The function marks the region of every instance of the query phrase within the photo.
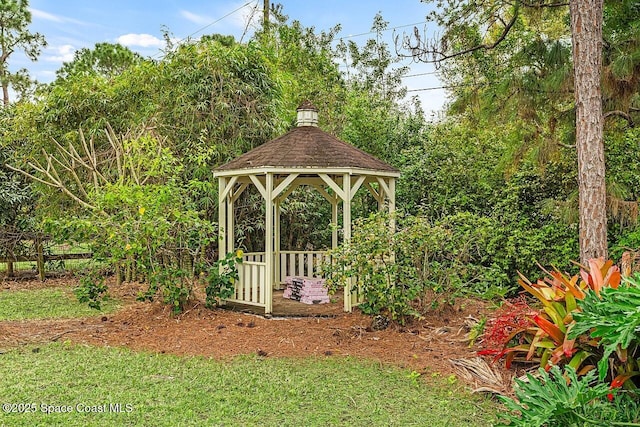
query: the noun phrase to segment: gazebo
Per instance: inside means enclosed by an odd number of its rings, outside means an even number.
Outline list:
[[[347,242],[351,237],[351,202],[357,191],[365,187],[377,201],[379,209],[395,210],[395,183],[400,174],[398,170],[373,156],[321,130],[318,126],[318,112],[310,102],[304,102],[297,110],[297,128],[246,153],[215,170],[214,175],[219,180],[219,257],[223,259],[226,253],[235,251],[234,242],[234,204],[245,189],[251,185],[255,186],[265,201],[265,252],[245,253],[239,268],[240,278],[235,285],[235,293],[227,302],[263,307],[266,315],[272,312],[273,289],[279,289],[286,276],[316,276],[315,266],[327,255],[321,251],[293,251],[281,249],[280,226],[281,203],[299,186],[309,186],[315,189],[332,205],[332,224],[338,224],[339,206],[342,202],[342,239]],[[344,288],[344,310],[350,312],[353,305],[357,303],[357,296],[352,291],[350,284]],[[339,241],[338,229],[334,226],[332,234],[332,248],[337,248]]]

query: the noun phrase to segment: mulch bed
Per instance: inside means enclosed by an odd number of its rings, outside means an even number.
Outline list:
[[[275,317],[268,319],[258,315],[225,309],[208,310],[197,300],[184,314],[173,317],[167,307],[158,302],[146,303],[134,301],[140,285],[129,283],[116,289],[112,284],[110,291],[113,296],[125,302],[124,307],[116,313],[81,319],[0,322],[0,351],[17,346],[67,340],[75,343],[105,346],[125,347],[136,350],[192,356],[202,356],[223,359],[245,354],[256,354],[267,357],[335,357],[350,356],[374,360],[407,368],[422,373],[439,373],[445,377],[456,372],[449,359],[474,358],[477,349],[469,348],[465,335],[468,331],[469,316],[478,320],[489,311],[485,302],[468,299],[460,300],[454,306],[444,305],[428,313],[424,319],[402,326],[393,324],[383,331],[371,330],[372,319],[356,310],[352,314],[342,313],[333,317]],[[71,287],[77,285],[77,278],[66,278],[38,281],[0,282],[0,290],[35,289],[41,287]]]

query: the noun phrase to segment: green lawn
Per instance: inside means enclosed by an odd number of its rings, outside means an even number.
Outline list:
[[[17,291],[0,291],[0,321],[7,320],[16,320],[83,317],[94,316],[115,311],[119,306],[118,301],[110,300],[104,303],[101,311],[94,310],[85,304],[80,304],[70,288],[45,288],[44,289]]]
[[[416,380],[407,371],[370,362],[341,358],[284,359],[244,357],[227,362],[155,354],[137,353],[123,349],[90,347],[56,343],[37,348],[20,348],[0,355],[2,373],[0,377],[1,403],[33,404],[34,413],[3,413],[0,417],[0,425],[22,426],[45,425],[86,426],[136,425],[147,426],[366,426],[489,426],[494,419],[497,405],[483,399],[468,396],[457,386],[438,379]],[[69,413],[44,413],[43,409],[60,410],[62,406],[71,408]],[[121,404],[122,412],[109,412],[109,404]],[[107,409],[106,413],[82,412],[91,407],[97,410]]]

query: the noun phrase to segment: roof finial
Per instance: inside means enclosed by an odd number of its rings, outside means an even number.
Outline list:
[[[297,127],[306,126],[317,126],[318,122],[318,112],[315,106],[311,102],[307,100],[302,103],[297,109]]]

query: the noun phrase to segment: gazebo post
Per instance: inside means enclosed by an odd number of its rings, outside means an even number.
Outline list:
[[[332,223],[333,227],[332,232],[332,249],[335,250],[338,246],[338,231],[337,227],[338,223],[338,206],[339,200],[337,196],[338,195],[334,195],[333,199],[330,200],[332,208]]]
[[[227,208],[226,210],[228,214],[226,215],[227,219],[226,232],[227,230],[226,251],[227,253],[234,252],[235,240],[234,217],[235,217],[234,210],[234,201],[232,195],[233,192],[232,189],[227,197]]]
[[[273,288],[280,289],[281,285],[280,280],[281,262],[280,258],[281,246],[281,226],[280,222],[281,218],[281,203],[282,201],[280,197],[276,197],[275,203],[274,236],[274,275],[275,279],[272,285]]]
[[[218,259],[220,260],[225,257],[226,243],[226,199],[227,197],[225,193],[226,181],[227,181],[225,177],[218,177],[219,189],[218,212],[218,233],[219,237],[218,248]]]
[[[342,181],[342,186],[344,195],[343,206],[343,242],[346,243],[350,241],[351,237],[351,201],[352,197],[351,192],[351,175],[348,173],[344,173]],[[344,288],[344,312],[352,312],[352,296],[353,278],[349,278]]]
[[[388,202],[388,209],[390,216],[391,214],[390,223],[393,231],[395,231],[395,220],[393,216],[396,207],[395,204],[395,178],[391,177],[388,184],[389,190],[389,194],[387,194]]]
[[[274,281],[274,254],[273,250],[274,242],[274,215],[273,192],[273,173],[266,173],[265,188],[265,202],[266,206],[265,219],[265,278],[264,295],[261,295],[261,299],[264,298],[265,310],[265,314],[270,314],[272,311],[273,279]]]

